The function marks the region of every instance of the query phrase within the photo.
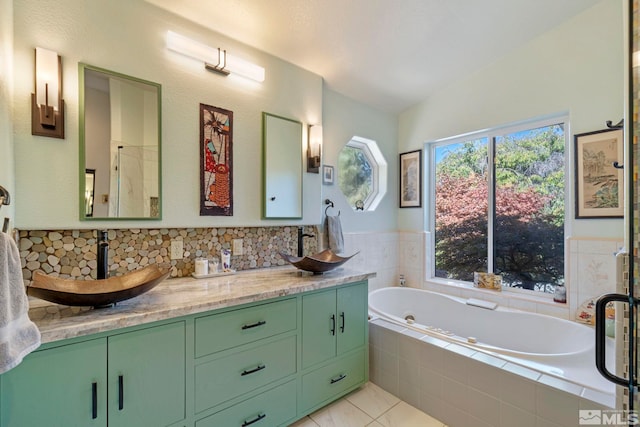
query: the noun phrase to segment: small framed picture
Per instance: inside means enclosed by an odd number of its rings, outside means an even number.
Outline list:
[[[623,131],[619,129],[606,129],[597,131],[575,135],[576,193],[576,210],[575,215],[576,219],[585,218],[623,218],[624,206],[624,175],[621,164],[623,157]]]
[[[409,152],[401,153],[400,156],[400,208],[408,208],[421,207],[422,203],[422,185],[421,181],[422,177],[422,149]]]
[[[334,168],[333,166],[323,165],[323,168],[322,181],[324,185],[333,185],[334,183]]]

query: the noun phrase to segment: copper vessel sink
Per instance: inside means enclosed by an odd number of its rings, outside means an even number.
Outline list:
[[[169,276],[170,270],[159,268],[154,264],[123,275],[92,281],[67,279],[49,276],[39,271],[34,272],[32,285],[27,286],[27,294],[47,301],[70,306],[82,306],[105,307],[140,295],[150,290]]]
[[[334,269],[343,264],[354,256],[358,254],[359,252],[347,257],[342,257],[335,254],[329,248],[316,254],[303,257],[292,256],[282,253],[279,254],[287,261],[299,269],[312,272],[315,274],[320,274]]]

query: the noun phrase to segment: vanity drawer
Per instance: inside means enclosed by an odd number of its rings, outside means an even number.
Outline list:
[[[221,426],[238,427],[251,425],[257,427],[274,427],[282,425],[296,416],[296,381],[291,381],[252,398],[196,422],[196,427],[219,427]]]
[[[296,335],[242,351],[195,366],[195,407],[197,413],[223,402],[297,372],[296,361]]]
[[[364,349],[353,354],[337,360],[328,365],[302,376],[302,397],[301,408],[303,411],[319,404],[332,397],[337,396],[354,386],[364,382],[365,374],[365,368]]]
[[[265,338],[296,329],[297,325],[297,306],[295,297],[282,301],[274,302],[199,318],[195,319],[195,354],[196,358]]]

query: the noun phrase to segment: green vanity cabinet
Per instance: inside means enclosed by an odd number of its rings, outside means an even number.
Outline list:
[[[90,427],[107,426],[106,392],[107,388],[107,340],[103,338],[48,349],[35,352],[26,357],[20,365],[0,376],[0,392],[2,396],[0,403],[0,426],[5,427],[45,426],[52,427]]]
[[[367,282],[361,282],[330,290],[302,295],[302,369],[300,411],[305,412],[325,404],[365,382],[367,378],[368,361],[367,295],[368,289]]]
[[[185,400],[185,365],[186,361],[185,348],[185,321],[181,321],[131,332],[110,336],[108,340],[108,397],[109,427],[167,426],[184,419],[186,415]]]
[[[302,368],[305,369],[362,346],[366,341],[367,311],[367,282],[361,282],[354,285],[303,295],[302,300],[303,325],[302,336]]]
[[[162,318],[153,323],[113,329],[89,335],[47,343],[26,357],[20,365],[0,376],[0,427],[209,427],[246,426],[265,427],[286,426],[360,386],[366,382],[368,369],[367,284],[367,280],[333,285],[328,288],[289,293],[286,287],[278,296],[262,300],[256,295],[255,301],[174,317]],[[127,320],[116,313],[119,321]],[[114,314],[105,310],[105,317]]]
[[[79,427],[106,426],[115,427],[166,426],[185,418],[185,322],[182,321],[41,350],[28,355],[20,365],[0,377],[0,388],[2,392],[0,415],[0,427],[46,426],[51,427]]]

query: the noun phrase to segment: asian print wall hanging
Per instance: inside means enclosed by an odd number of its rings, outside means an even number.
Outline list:
[[[200,169],[201,173],[200,198],[200,216],[233,216],[233,173],[232,158],[233,112],[228,110],[203,104],[200,104]]]
[[[624,206],[624,171],[617,166],[623,163],[623,147],[624,141],[622,129],[607,129],[579,134],[575,135],[576,203],[576,218],[623,218]]]

